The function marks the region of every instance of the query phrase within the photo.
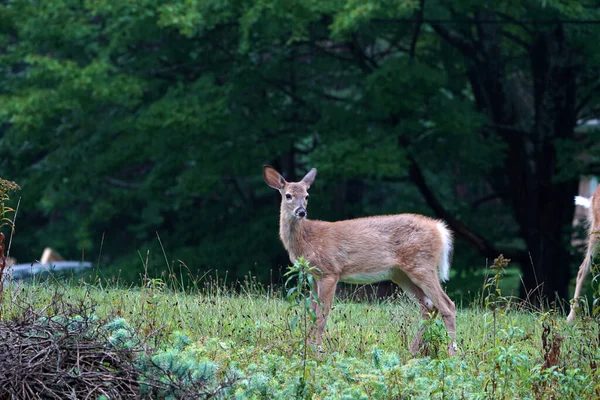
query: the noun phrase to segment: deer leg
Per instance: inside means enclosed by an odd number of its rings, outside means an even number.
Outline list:
[[[401,287],[403,291],[412,296],[419,306],[422,320],[427,320],[436,316],[438,311],[433,304],[433,303],[425,294],[421,288],[414,283],[403,273],[395,273],[392,279],[394,283]],[[423,347],[423,342],[422,338],[424,333],[424,327],[420,326],[414,339],[410,346],[410,351],[413,356],[416,356]]]
[[[456,336],[456,309],[455,304],[449,297],[442,288],[440,283],[437,282],[440,291],[445,303],[445,309],[442,313],[442,318],[443,320],[449,335],[452,339],[448,347],[448,355],[454,355],[457,349]]]
[[[316,312],[316,329],[312,328],[311,336],[313,337],[312,344],[316,347],[321,346],[322,342],[322,337],[330,310],[332,305],[338,278],[334,276],[328,275],[329,276],[324,276],[317,281],[317,295],[320,301],[320,305],[313,301],[311,304],[311,308]]]
[[[406,274],[413,283],[421,289],[429,300],[432,302],[434,307],[438,310],[448,333],[452,340],[448,348],[448,355],[454,355],[456,351],[456,311],[454,302],[447,296],[438,280],[437,275],[433,273],[426,275],[422,273],[416,273],[412,271]],[[419,268],[413,271],[424,271],[424,268]],[[433,279],[424,278],[424,276],[430,277]]]
[[[424,321],[437,317],[438,311],[433,305],[430,299],[421,291],[422,295],[418,297],[419,307],[420,305],[421,319]],[[428,352],[427,346],[428,346],[427,342],[423,343],[423,335],[426,328],[424,324],[419,324],[422,325],[418,327],[417,333],[410,347],[410,352],[415,357],[422,348],[426,355]]]
[[[585,257],[582,263],[579,268],[576,281],[576,285],[570,312],[567,318],[567,322],[571,322],[576,318],[577,309],[579,306],[578,298],[581,296],[581,293],[585,279],[589,273],[591,268],[592,259],[594,255],[596,246],[598,241],[596,235],[592,234],[589,238],[588,246]]]

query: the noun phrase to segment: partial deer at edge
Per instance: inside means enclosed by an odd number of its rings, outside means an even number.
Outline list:
[[[584,260],[580,266],[577,276],[576,285],[570,312],[567,318],[567,322],[571,322],[575,319],[579,303],[579,299],[585,279],[590,271],[594,256],[597,251],[600,231],[600,186],[598,186],[590,199],[579,196],[575,196],[575,204],[589,209],[588,221],[589,225],[587,249]]]
[[[317,280],[317,293],[322,306],[312,303],[317,316],[316,330],[313,334],[313,344],[320,346],[324,329],[333,300],[336,286],[339,281],[351,283],[373,283],[390,279],[418,301],[422,318],[427,319],[439,312],[452,341],[447,351],[452,355],[456,352],[455,332],[456,318],[455,305],[443,290],[440,281],[448,280],[453,241],[451,232],[442,221],[415,214],[403,214],[362,218],[335,222],[329,222],[307,219],[308,190],[315,180],[317,170],[312,168],[300,182],[287,182],[273,167],[265,166],[263,172],[265,183],[281,193],[280,222],[280,238],[289,254],[291,262],[302,256],[322,271]],[[410,349],[413,355],[419,351],[422,345],[423,330],[419,329]]]

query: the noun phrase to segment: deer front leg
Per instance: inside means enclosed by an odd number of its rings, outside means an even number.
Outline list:
[[[316,312],[316,329],[313,327],[311,334],[312,339],[311,344],[316,347],[321,346],[322,342],[322,337],[333,300],[338,279],[336,276],[322,276],[317,282],[317,295],[321,304],[321,305],[313,301],[311,304],[311,308]]]

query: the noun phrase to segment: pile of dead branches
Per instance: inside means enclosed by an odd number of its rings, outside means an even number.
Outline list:
[[[11,319],[0,320],[0,400],[30,399],[161,399],[166,397],[184,400],[209,399],[223,397],[226,390],[240,380],[241,376],[228,376],[221,382],[213,376],[204,377],[203,371],[185,368],[189,363],[176,357],[167,357],[171,352],[157,349],[167,346],[158,330],[141,336],[135,332],[144,331],[139,327],[131,327],[120,317],[110,322],[96,318],[93,305],[67,301],[65,295],[57,292],[49,304],[41,308],[26,304],[17,305],[23,311]]]
[[[134,364],[137,348],[119,348],[112,346],[101,323],[94,318],[92,310],[83,305],[75,306],[63,303],[56,303],[51,306],[54,310],[50,313],[48,308],[37,312],[30,308],[24,311],[22,315],[7,321],[0,321],[0,399],[96,399],[103,395],[110,399],[139,398],[138,372]]]

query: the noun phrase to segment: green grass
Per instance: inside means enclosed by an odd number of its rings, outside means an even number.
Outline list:
[[[302,385],[302,335],[299,329],[292,329],[290,321],[303,310],[293,308],[277,293],[249,283],[235,292],[214,281],[208,281],[187,292],[167,287],[161,280],[149,280],[144,288],[119,287],[115,282],[107,286],[34,281],[26,284],[12,284],[5,287],[2,320],[23,313],[23,304],[41,310],[52,298],[95,305],[95,314],[110,319],[121,316],[142,335],[154,335],[163,339],[160,346],[167,346],[174,333],[187,335],[192,343],[181,352],[187,356],[216,363],[220,380],[233,369],[246,378],[228,392],[226,398],[291,398],[296,397],[320,399],[353,398],[538,398],[596,398],[600,392],[600,373],[595,369],[594,361],[600,359],[598,325],[589,318],[583,318],[573,325],[565,324],[563,315],[551,310],[540,312],[520,310],[517,304],[500,299],[496,312],[479,305],[457,309],[458,355],[449,359],[443,350],[435,357],[412,357],[408,350],[419,323],[418,307],[404,295],[378,302],[359,303],[337,299],[327,324],[322,354],[309,354],[307,372]],[[542,346],[543,324],[563,337],[558,364],[553,368],[542,371],[545,351]]]

